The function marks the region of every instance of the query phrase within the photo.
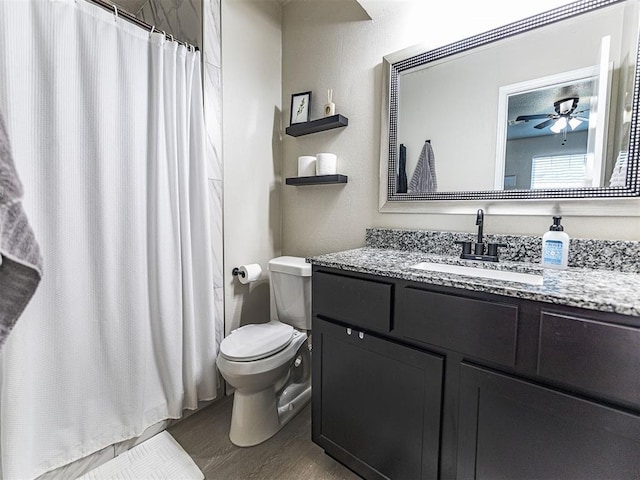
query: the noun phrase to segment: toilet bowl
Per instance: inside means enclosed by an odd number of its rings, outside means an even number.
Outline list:
[[[229,438],[235,445],[244,447],[259,444],[274,435],[311,400],[310,350],[306,331],[311,327],[310,297],[311,291],[311,266],[299,257],[279,257],[269,262],[270,288],[277,316],[268,323],[246,325],[233,331],[222,341],[217,361],[218,369],[229,385],[235,389]]]

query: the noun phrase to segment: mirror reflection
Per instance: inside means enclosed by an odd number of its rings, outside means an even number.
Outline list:
[[[589,68],[550,77],[519,85],[500,88],[501,107],[506,104],[507,110],[500,113],[503,131],[498,136],[497,152],[496,189],[522,189],[602,187],[604,183],[606,162],[604,143],[607,123],[605,114],[598,119],[598,110],[606,111],[608,95],[607,89],[598,97],[599,74],[596,68]],[[544,85],[539,88],[530,88],[532,83]]]
[[[638,39],[638,0],[628,0],[592,10],[593,2],[577,2],[585,12],[535,29],[524,27],[522,33],[448,55],[426,53],[395,62],[391,61],[391,79],[388,198],[392,200],[444,199],[458,193],[494,191],[508,199],[511,192],[518,191],[518,198],[526,197],[526,191],[548,191],[550,198],[565,189],[628,187],[627,173]],[[393,81],[397,81],[397,102],[393,97]]]

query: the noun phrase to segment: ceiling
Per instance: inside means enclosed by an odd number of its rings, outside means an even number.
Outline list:
[[[567,85],[553,86],[510,96],[508,103],[508,120],[509,124],[507,133],[508,139],[522,138],[553,134],[549,128],[539,129],[533,128],[545,120],[533,120],[525,122],[514,122],[519,115],[554,114],[554,102],[566,98],[575,96],[579,97],[579,102],[575,112],[581,112],[578,116],[588,118],[592,100],[597,94],[597,85],[592,78]],[[588,129],[588,122],[584,122],[574,131],[581,131]]]

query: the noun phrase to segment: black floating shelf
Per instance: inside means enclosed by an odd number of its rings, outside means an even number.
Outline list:
[[[342,115],[336,113],[336,115],[298,124],[294,124],[286,128],[286,134],[295,137],[319,132],[336,128],[345,127],[348,125],[348,119]]]
[[[311,185],[334,184],[347,184],[348,176],[337,174],[333,175],[323,175],[300,177],[294,177],[286,178],[286,184],[296,186]]]

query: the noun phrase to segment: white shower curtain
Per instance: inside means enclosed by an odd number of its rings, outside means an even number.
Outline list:
[[[17,169],[25,188],[23,204],[41,246],[44,263],[44,278],[0,355],[0,479],[28,479],[138,434],[161,419],[180,417],[183,409],[196,409],[198,400],[214,399],[216,392],[215,360],[217,352],[214,321],[212,261],[206,183],[200,54],[135,26],[83,0],[1,0],[0,5],[0,110],[5,115]]]

